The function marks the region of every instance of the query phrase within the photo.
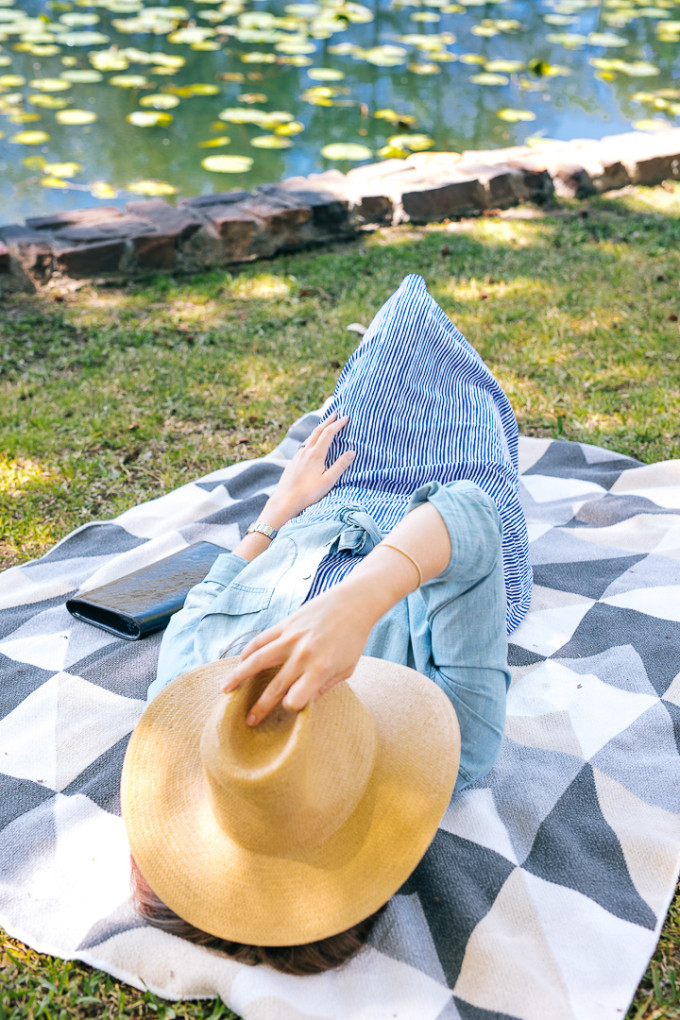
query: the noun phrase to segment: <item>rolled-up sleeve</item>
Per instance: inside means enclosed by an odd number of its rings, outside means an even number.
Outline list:
[[[182,610],[173,615],[163,636],[161,644],[156,678],[148,689],[147,698],[149,702],[174,678],[202,661],[197,655],[195,647],[198,623],[212,607],[215,599],[232,582],[248,563],[246,559],[232,553],[225,553],[217,558],[206,577],[189,591]]]
[[[461,763],[457,789],[481,777],[492,767],[501,745],[505,721],[505,702],[510,675],[507,664],[506,601],[502,553],[502,523],[493,501],[473,482],[461,481],[442,485],[433,481],[413,493],[409,510],[428,500],[436,507],[446,525],[451,543],[451,559],[443,572],[420,587],[419,592],[424,601],[431,638],[432,678],[447,694],[457,713],[461,731]]]

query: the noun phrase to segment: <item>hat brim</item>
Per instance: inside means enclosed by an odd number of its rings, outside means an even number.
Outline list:
[[[121,782],[123,813],[134,858],[153,891],[180,917],[206,932],[230,941],[263,946],[301,945],[342,932],[372,914],[404,883],[428,848],[450,799],[458,770],[460,737],[457,719],[449,699],[432,681],[406,666],[363,656],[348,683],[377,722],[378,746],[373,772],[356,810],[333,835],[320,844],[282,857],[259,854],[238,844],[220,828],[211,810],[199,752],[202,729],[237,659],[209,663],[174,679],[145,710],[128,745]]]

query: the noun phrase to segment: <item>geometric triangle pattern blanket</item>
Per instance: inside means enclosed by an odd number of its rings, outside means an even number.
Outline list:
[[[614,1020],[623,1017],[656,944],[680,867],[680,461],[649,465],[592,446],[527,437],[520,440],[521,478],[535,580],[531,612],[510,640],[512,675],[504,746],[492,773],[453,797],[430,849],[381,917],[366,949],[342,969],[313,977],[289,977],[264,967],[251,968],[145,925],[130,909],[127,841],[120,816],[119,779],[125,748],[155,671],[160,635],[130,643],[69,617],[64,602],[75,591],[112,580],[202,539],[232,549],[250,522],[256,519],[283,466],[319,418],[307,414],[268,457],[224,468],[109,521],[84,525],[39,559],[11,569],[0,576],[0,925],[40,952],[78,959],[168,998],[220,997],[246,1020]]]

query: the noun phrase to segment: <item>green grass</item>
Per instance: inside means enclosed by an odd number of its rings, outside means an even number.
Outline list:
[[[187,279],[164,277],[115,289],[89,286],[7,303],[0,314],[0,562],[7,566],[37,555],[83,521],[109,517],[221,465],[269,451],[295,416],[323,402],[358,338],[346,325],[367,322],[407,272],[421,272],[431,291],[499,377],[514,406],[522,433],[597,443],[648,462],[680,457],[680,290],[680,185],[669,185],[542,211],[527,209],[439,227],[385,230],[346,245]],[[6,1017],[231,1017],[229,1011],[213,1004],[164,1004],[83,966],[39,956],[6,938],[0,962],[0,1020]],[[676,897],[655,955],[628,1017],[680,1019],[680,900]]]

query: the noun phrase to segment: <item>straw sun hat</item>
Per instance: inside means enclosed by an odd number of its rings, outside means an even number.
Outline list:
[[[245,725],[245,716],[274,672],[260,675],[230,694],[220,693],[238,659],[232,658],[202,665],[176,678],[148,705],[130,740],[122,775],[123,812],[133,855],[153,891],[178,915],[200,929],[227,940],[261,946],[300,945],[342,932],[377,910],[406,880],[430,844],[450,799],[458,769],[460,742],[458,723],[449,699],[433,682],[408,667],[364,656],[349,681],[340,683],[297,714],[278,708],[255,729]]]

